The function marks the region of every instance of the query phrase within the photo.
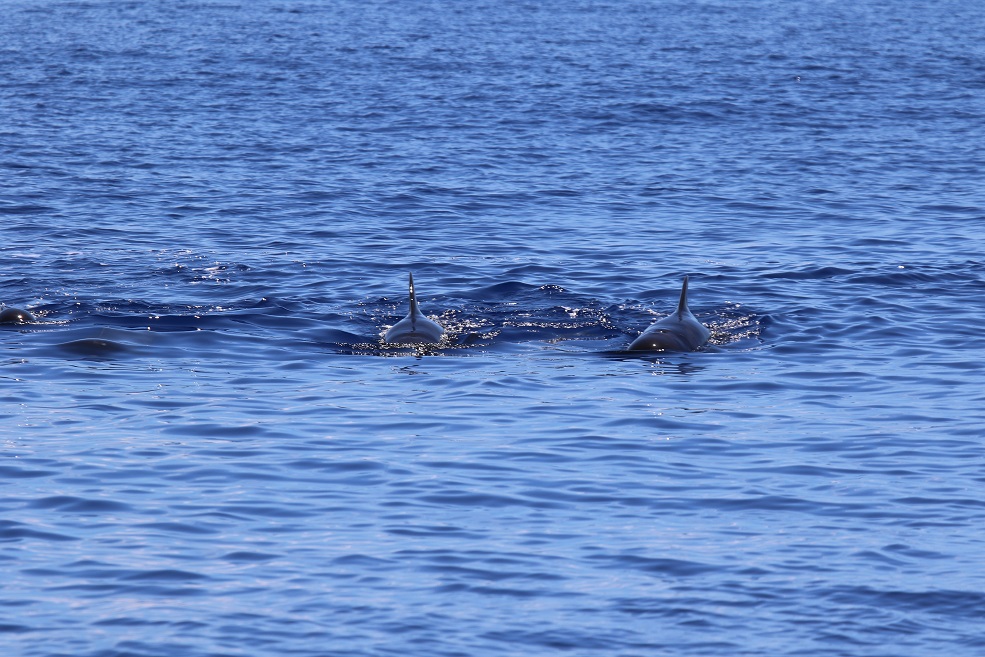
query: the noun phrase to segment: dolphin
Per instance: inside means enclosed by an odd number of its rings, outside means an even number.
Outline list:
[[[5,307],[0,313],[0,324],[19,324],[35,322],[36,320],[33,314],[25,310],[9,307]]]
[[[421,311],[416,300],[412,272],[409,276],[409,312],[407,316],[389,329],[384,336],[384,341],[388,343],[411,344],[434,344],[440,342],[445,330],[441,325],[427,318]]]
[[[668,351],[693,351],[705,344],[710,337],[711,333],[708,328],[698,321],[688,308],[687,303],[688,277],[685,275],[678,306],[675,312],[669,316],[659,320],[649,327],[630,344],[629,350],[638,351],[645,350]]]

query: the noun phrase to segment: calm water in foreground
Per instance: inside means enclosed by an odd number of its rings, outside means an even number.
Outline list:
[[[39,323],[0,328],[0,654],[13,657],[428,656],[958,656],[985,654],[985,115],[985,11],[973,0],[511,2],[0,0],[0,302],[36,312]],[[697,353],[630,355],[623,350],[644,327],[673,310],[683,275],[691,275],[691,310],[714,331],[711,345]],[[405,312],[407,271],[413,271],[424,310],[450,329],[441,348],[389,350],[379,338]]]

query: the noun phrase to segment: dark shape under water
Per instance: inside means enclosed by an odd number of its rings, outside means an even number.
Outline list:
[[[698,321],[688,308],[687,304],[688,276],[684,277],[678,308],[671,315],[656,322],[647,329],[631,343],[629,350],[638,351],[692,351],[697,349],[707,342],[711,334],[708,328]]]
[[[124,343],[112,340],[100,338],[83,338],[59,344],[55,346],[64,352],[78,356],[94,358],[107,358],[130,351],[130,346]]]
[[[445,329],[439,324],[426,317],[420,310],[416,300],[412,273],[409,277],[409,299],[410,309],[407,316],[389,329],[384,336],[384,341],[388,343],[409,344],[434,344],[440,342]]]
[[[7,307],[0,311],[0,324],[18,324],[31,323],[37,321],[34,315],[28,311],[16,308]]]

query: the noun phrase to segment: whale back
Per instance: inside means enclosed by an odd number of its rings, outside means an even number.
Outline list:
[[[672,314],[654,323],[632,342],[629,349],[635,351],[693,351],[702,346],[710,337],[710,331],[690,311],[687,304],[688,276],[685,275],[677,308]]]
[[[440,342],[445,330],[440,324],[428,318],[421,312],[416,297],[412,273],[409,276],[409,311],[406,317],[389,329],[384,336],[384,341],[388,343],[411,344],[432,344]]]
[[[18,324],[31,323],[36,321],[34,315],[28,311],[11,307],[2,307],[0,310],[0,324]]]

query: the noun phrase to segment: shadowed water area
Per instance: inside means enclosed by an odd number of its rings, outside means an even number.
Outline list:
[[[203,2],[0,0],[0,303],[32,312],[37,321],[0,326],[0,653],[26,657],[295,656],[710,655],[910,656],[977,655],[985,651],[985,336],[985,15],[977,2],[892,3],[875,0],[543,2]],[[676,308],[683,275],[689,275],[689,308],[712,332],[709,344],[693,354],[628,353],[633,338]],[[438,346],[384,345],[383,333],[406,314],[409,271],[423,312],[447,330]]]

